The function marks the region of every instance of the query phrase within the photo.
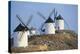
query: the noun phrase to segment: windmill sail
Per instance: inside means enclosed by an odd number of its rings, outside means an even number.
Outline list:
[[[70,27],[66,20],[64,19],[65,24],[67,25],[68,29],[70,29]]]
[[[31,15],[27,22],[26,26],[29,25],[30,21],[31,22],[33,15]]]
[[[55,22],[57,16],[57,12],[54,7],[54,20]]]
[[[44,22],[41,26],[40,30],[41,28],[41,32],[42,30],[44,33],[44,29],[42,29],[44,26]]]
[[[36,13],[43,18],[45,20],[47,19],[39,12]]]
[[[22,24],[26,27],[26,26],[23,21],[22,21],[20,16],[18,15],[16,15],[16,16]]]
[[[51,17],[54,12],[54,8],[51,13],[50,12],[49,17]]]

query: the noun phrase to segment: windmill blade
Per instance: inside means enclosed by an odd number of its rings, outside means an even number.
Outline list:
[[[44,23],[43,23],[40,28],[41,32],[43,27],[44,27]]]
[[[43,18],[45,20],[47,19],[39,12],[36,13]]]
[[[26,27],[26,26],[23,21],[22,21],[20,16],[18,15],[16,15],[16,16],[21,23]]]
[[[54,12],[54,8],[51,13],[50,12],[49,17],[51,17]]]
[[[54,8],[54,17],[57,17],[57,12]]]
[[[64,20],[64,21],[67,26],[69,30],[70,28],[70,27],[68,23],[67,23],[65,19]]]
[[[54,21],[55,21],[57,16],[57,12],[58,11],[54,12]]]
[[[30,34],[32,34],[31,30],[29,30]]]
[[[29,25],[30,21],[31,22],[33,15],[31,15],[27,22],[26,26]]]
[[[54,20],[57,16],[57,12],[54,7]]]
[[[25,31],[23,31],[20,36],[19,42],[20,41]]]
[[[54,7],[54,19],[56,16],[56,12]]]

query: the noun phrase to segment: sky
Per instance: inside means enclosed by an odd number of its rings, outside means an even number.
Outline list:
[[[36,13],[38,12],[42,13],[42,15],[44,15],[46,19],[47,19],[49,15],[54,8],[57,10],[59,16],[60,13],[61,15],[65,20],[69,26],[70,28],[70,30],[72,30],[76,32],[77,34],[78,30],[78,6],[77,5],[65,4],[50,3],[44,3],[34,2],[20,1],[12,1],[11,4],[11,23],[10,21],[11,25],[11,33],[13,33],[13,31],[20,23],[21,22],[17,19],[16,14],[18,14],[21,18],[24,23],[27,24],[27,22],[31,15],[33,15],[32,19],[29,25],[30,25],[37,28],[38,30],[40,28],[41,24],[45,22],[45,20]],[[68,27],[65,22],[65,29],[69,28]],[[51,17],[54,21],[54,13]]]

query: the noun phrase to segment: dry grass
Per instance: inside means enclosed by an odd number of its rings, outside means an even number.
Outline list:
[[[12,52],[29,52],[42,51],[46,51],[50,50],[48,51],[57,50],[62,50],[73,49],[77,49],[78,47],[78,41],[77,34],[72,31],[66,30],[63,31],[59,32],[61,31],[57,32],[54,36],[53,34],[47,35],[41,35],[33,36],[29,38],[29,46],[25,48],[12,48]]]
[[[20,53],[21,52],[30,52],[34,51],[32,52],[39,51],[44,51],[48,50],[48,46],[46,45],[29,45],[28,47],[22,48],[24,47],[18,48],[12,48],[11,50],[14,52]]]

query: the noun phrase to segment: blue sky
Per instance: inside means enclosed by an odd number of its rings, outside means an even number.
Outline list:
[[[32,22],[31,20],[30,25],[32,25],[32,26],[37,28],[38,29],[41,25],[42,22],[43,24],[45,20],[40,17],[37,13],[38,12],[42,13],[46,18],[47,19],[49,15],[54,8],[57,10],[58,14],[61,14],[64,19],[65,19],[69,26],[71,30],[75,30],[73,31],[78,32],[78,21],[77,23],[78,19],[78,6],[77,5],[65,4],[61,4],[47,3],[42,3],[30,2],[26,2],[20,1],[22,2],[18,1],[14,2],[16,1],[12,1],[11,4],[11,33],[13,33],[13,30],[17,27],[20,22],[16,17],[16,14],[20,15],[22,18],[21,18],[26,25],[26,23],[27,21],[31,15],[33,15]],[[54,14],[50,17],[53,19],[54,19]],[[65,28],[66,30],[67,26],[65,23]]]

